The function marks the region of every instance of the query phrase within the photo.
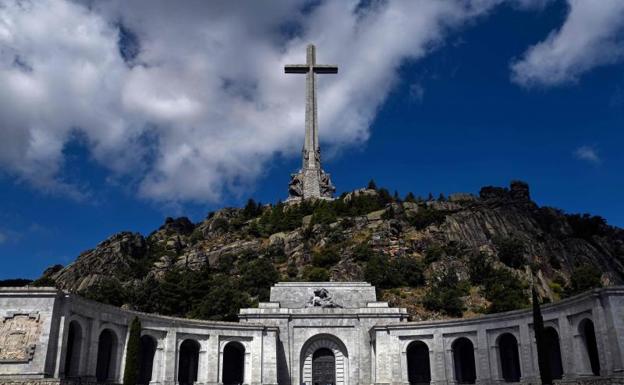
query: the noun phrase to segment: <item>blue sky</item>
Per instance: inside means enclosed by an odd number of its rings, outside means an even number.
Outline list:
[[[0,279],[16,277],[37,278],[47,266],[66,263],[114,233],[124,230],[150,234],[169,216],[187,216],[196,222],[222,206],[242,206],[248,197],[267,203],[286,198],[289,175],[300,165],[299,152],[303,137],[303,78],[283,80],[282,64],[303,61],[307,41],[317,43],[317,60],[340,65],[339,74],[320,79],[320,132],[326,170],[330,173],[339,193],[362,187],[372,178],[390,190],[421,195],[460,192],[476,193],[484,185],[506,186],[514,178],[529,182],[533,199],[539,204],[557,207],[569,212],[588,212],[605,217],[610,224],[624,227],[623,179],[624,69],[620,56],[606,57],[622,49],[622,23],[606,28],[585,46],[569,42],[572,28],[584,36],[594,36],[584,23],[572,20],[575,11],[564,1],[522,1],[492,5],[482,9],[437,9],[435,4],[421,12],[428,17],[421,29],[406,31],[373,19],[395,4],[369,5],[369,14],[322,2],[287,9],[277,16],[253,13],[248,3],[216,10],[237,16],[231,23],[257,24],[257,38],[243,52],[214,48],[206,62],[188,38],[179,44],[153,32],[162,21],[154,21],[154,27],[139,16],[144,9],[113,5],[103,10],[76,3],[41,13],[41,25],[78,14],[94,34],[79,44],[86,51],[67,50],[67,37],[52,38],[48,49],[36,43],[38,38],[10,41],[2,31],[32,33],[19,8],[0,9],[14,23],[0,28],[0,79],[22,82],[0,95],[0,100],[17,103],[0,114],[0,147],[5,155],[0,157]],[[121,56],[118,43],[119,22],[133,34],[138,50],[129,57]],[[88,78],[73,88],[60,88],[45,75]],[[327,25],[342,12],[355,15],[351,31]],[[211,69],[212,60],[223,64],[244,54],[240,61],[258,64],[259,72],[249,75],[245,63]],[[99,71],[96,65],[84,75],[73,66],[85,56],[107,65]],[[148,9],[161,17],[171,17],[171,25],[185,33],[189,27],[157,5]],[[371,57],[357,49],[368,45],[358,43],[389,29],[390,40],[370,41]],[[192,72],[196,67],[215,76],[186,78],[174,70],[182,66]],[[211,92],[212,77],[229,84]],[[171,106],[155,96],[176,94]],[[44,50],[51,49],[57,63],[49,63]],[[623,10],[617,7],[597,15],[617,14]],[[39,86],[46,92],[26,92]]]

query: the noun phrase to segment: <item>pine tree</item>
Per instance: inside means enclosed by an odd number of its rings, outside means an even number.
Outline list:
[[[141,326],[140,320],[135,316],[131,323],[130,328],[127,346],[125,368],[123,379],[123,385],[136,385],[138,377],[140,358],[140,348]]]
[[[534,331],[537,349],[538,359],[538,363],[541,381],[543,385],[548,385],[552,384],[551,371],[548,353],[548,348],[545,343],[544,338],[544,326],[538,296],[534,286],[532,287],[533,319]]]
[[[416,203],[416,199],[415,195],[411,192],[409,192],[406,196],[404,200],[407,202]]]
[[[377,190],[377,186],[374,180],[372,179],[371,179],[368,184],[367,189],[376,190]]]

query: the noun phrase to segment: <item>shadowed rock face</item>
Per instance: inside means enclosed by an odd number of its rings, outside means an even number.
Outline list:
[[[245,217],[242,209],[227,208],[212,214],[202,222],[193,225],[187,218],[167,219],[164,225],[146,237],[136,233],[124,232],[115,234],[92,249],[81,254],[74,262],[61,270],[55,269],[46,272],[44,277],[53,279],[59,287],[73,291],[81,291],[99,282],[103,277],[116,279],[123,285],[131,285],[151,277],[159,279],[168,271],[177,267],[194,270],[209,266],[214,269],[230,266],[228,274],[236,275],[241,272],[236,268],[240,263],[261,257],[269,258],[282,276],[301,281],[305,267],[318,262],[318,251],[330,250],[336,258],[324,263],[333,281],[357,281],[365,279],[366,262],[358,257],[358,247],[364,244],[372,251],[392,258],[403,257],[425,262],[429,250],[434,246],[448,250],[440,260],[426,262],[424,275],[429,286],[431,273],[450,266],[457,268],[460,275],[466,276],[468,255],[479,253],[492,257],[498,265],[507,268],[498,261],[502,240],[513,240],[520,245],[519,252],[527,263],[514,267],[514,273],[529,281],[530,266],[537,275],[541,293],[552,300],[557,299],[551,288],[554,277],[569,282],[571,270],[580,263],[596,266],[601,271],[604,285],[624,282],[624,231],[607,225],[598,217],[568,215],[556,209],[538,206],[530,200],[529,186],[522,182],[513,182],[509,188],[487,186],[481,189],[478,197],[470,194],[454,194],[447,200],[388,203],[364,215],[337,218],[334,223],[312,224],[309,215],[296,219],[301,223],[282,231],[258,232],[260,213],[255,217]],[[382,295],[383,299],[412,309],[407,301],[418,294],[416,289],[404,296]],[[360,195],[377,196],[376,190],[361,190],[345,195],[346,202]],[[439,219],[423,223],[413,220],[425,214]],[[295,206],[286,204],[279,218],[286,218]],[[480,304],[479,292],[465,300]],[[265,207],[259,211],[269,218],[272,209]]]

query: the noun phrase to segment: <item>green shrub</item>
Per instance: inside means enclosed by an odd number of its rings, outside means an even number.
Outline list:
[[[494,269],[492,275],[485,280],[484,285],[485,298],[491,302],[487,310],[489,314],[508,311],[525,308],[529,306],[529,300],[526,291],[527,288],[518,277],[508,270],[504,269]]]
[[[424,253],[424,261],[426,264],[430,264],[434,262],[438,261],[443,257],[444,253],[443,248],[436,244],[433,244],[428,246]]]
[[[298,273],[298,269],[295,263],[293,262],[292,262],[288,264],[287,269],[287,274],[289,278],[294,278],[296,277]]]
[[[206,294],[199,304],[190,312],[190,317],[195,318],[213,320],[237,321],[239,309],[243,308],[250,307],[252,303],[251,299],[247,293],[240,290],[232,280],[226,275],[215,280],[210,291]]]
[[[120,306],[124,304],[126,300],[126,293],[120,282],[115,278],[106,277],[101,279],[94,285],[90,286],[86,289],[79,292],[80,295],[86,298],[99,302],[116,306]]]
[[[596,267],[589,264],[583,264],[575,267],[572,272],[570,279],[570,285],[565,289],[564,296],[567,297],[575,295],[596,288],[602,287],[601,276],[601,271]]]
[[[424,283],[423,268],[422,264],[410,257],[398,257],[391,260],[385,255],[374,254],[370,258],[366,266],[364,274],[366,280],[378,288],[382,289],[386,289],[407,286],[419,286]]]
[[[468,294],[469,285],[465,282],[459,280],[457,273],[452,267],[447,270],[439,273],[434,277],[432,285],[425,295],[423,300],[423,304],[427,309],[441,312],[453,317],[461,317],[465,308],[462,297]]]
[[[320,267],[306,266],[303,271],[303,280],[309,282],[322,282],[329,281],[330,276],[328,270],[324,268]]]
[[[516,269],[521,267],[527,263],[526,259],[524,256],[524,245],[522,241],[516,238],[501,238],[493,240],[498,252],[499,261],[512,268]]]
[[[370,246],[366,243],[360,243],[362,244],[357,244],[353,249],[353,257],[356,261],[365,262],[369,260],[374,254],[374,252]]]
[[[316,267],[330,267],[336,264],[340,259],[339,251],[336,247],[326,246],[318,251],[313,253],[312,260],[312,265]]]
[[[253,296],[257,296],[260,301],[265,301],[269,299],[269,295],[270,287],[279,280],[279,274],[270,260],[266,258],[259,258],[242,266],[241,271],[241,287]]]
[[[432,225],[439,225],[443,223],[446,217],[446,212],[444,211],[437,210],[424,206],[420,206],[418,211],[413,215],[408,217],[408,222],[417,230],[422,230]]]
[[[126,353],[125,366],[123,378],[123,385],[136,385],[139,373],[140,355],[141,322],[135,315],[130,325]]]
[[[593,216],[587,213],[581,215],[577,214],[567,215],[568,222],[572,229],[574,237],[581,238],[587,240],[591,240],[593,236],[601,236],[606,234],[608,227],[605,219],[599,216]]]

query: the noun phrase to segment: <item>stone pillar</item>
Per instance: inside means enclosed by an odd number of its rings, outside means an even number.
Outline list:
[[[219,336],[211,334],[205,343],[207,343],[206,352],[207,357],[206,374],[206,383],[210,385],[217,385],[219,382]]]
[[[262,354],[261,367],[262,371],[261,375],[263,385],[277,385],[277,359],[276,355],[277,349],[277,332],[272,330],[269,331],[264,331],[262,338]]]
[[[93,319],[89,324],[89,329],[86,333],[84,337],[88,339],[88,348],[87,363],[86,367],[85,374],[86,379],[95,382],[96,378],[97,358],[99,340],[99,336],[98,332],[101,324],[101,320]]]
[[[442,385],[447,383],[448,378],[445,369],[448,365],[451,365],[450,361],[445,360],[444,340],[442,334],[438,333],[433,334],[432,346],[430,356],[431,382],[432,385]]]
[[[56,355],[54,370],[54,378],[60,378],[66,375],[64,372],[66,358],[67,348],[66,343],[68,334],[69,322],[69,310],[67,306],[65,310],[60,318],[58,325],[59,325]]]
[[[164,380],[164,358],[165,338],[156,338],[156,350],[154,356],[153,364],[152,369],[152,378],[150,382],[150,385],[162,384]]]
[[[519,336],[518,345],[521,370],[521,382],[538,382],[539,374],[537,367],[535,365],[536,360],[534,357],[534,353],[533,346],[535,345],[534,334],[530,331],[528,323],[530,320],[526,319],[520,324],[519,331]]]
[[[594,327],[599,358],[600,366],[600,375],[603,376],[611,375],[613,366],[613,358],[610,352],[609,339],[610,338],[607,332],[607,323],[605,314],[606,312],[600,297],[595,299],[592,313],[593,317]]]
[[[576,369],[574,366],[574,356],[575,352],[573,340],[573,334],[570,328],[569,320],[565,314],[561,314],[558,319],[559,333],[559,341],[563,367],[563,379],[571,379],[575,377]]]
[[[484,384],[488,383],[492,378],[489,370],[490,366],[488,353],[488,349],[487,336],[486,331],[484,327],[479,327],[477,332],[476,343],[474,347],[475,351],[475,357],[476,371],[477,377],[476,382],[480,384]]]
[[[198,368],[197,379],[196,384],[201,385],[206,384],[209,380],[208,370],[209,364],[209,355],[208,353],[210,348],[209,343],[210,337],[206,339],[201,339],[197,340],[200,346],[198,357]]]
[[[388,384],[392,383],[392,349],[389,331],[385,330],[377,330],[376,333],[376,375],[374,380],[376,384]]]
[[[166,335],[165,339],[165,343],[163,355],[164,359],[164,379],[163,383],[166,385],[175,385],[177,380],[176,376],[177,358],[177,334],[175,328],[169,328]]]
[[[489,358],[490,366],[489,375],[493,382],[503,382],[502,373],[502,368],[500,360],[499,346],[496,344],[496,340],[489,342],[489,346],[488,348],[489,354]]]

